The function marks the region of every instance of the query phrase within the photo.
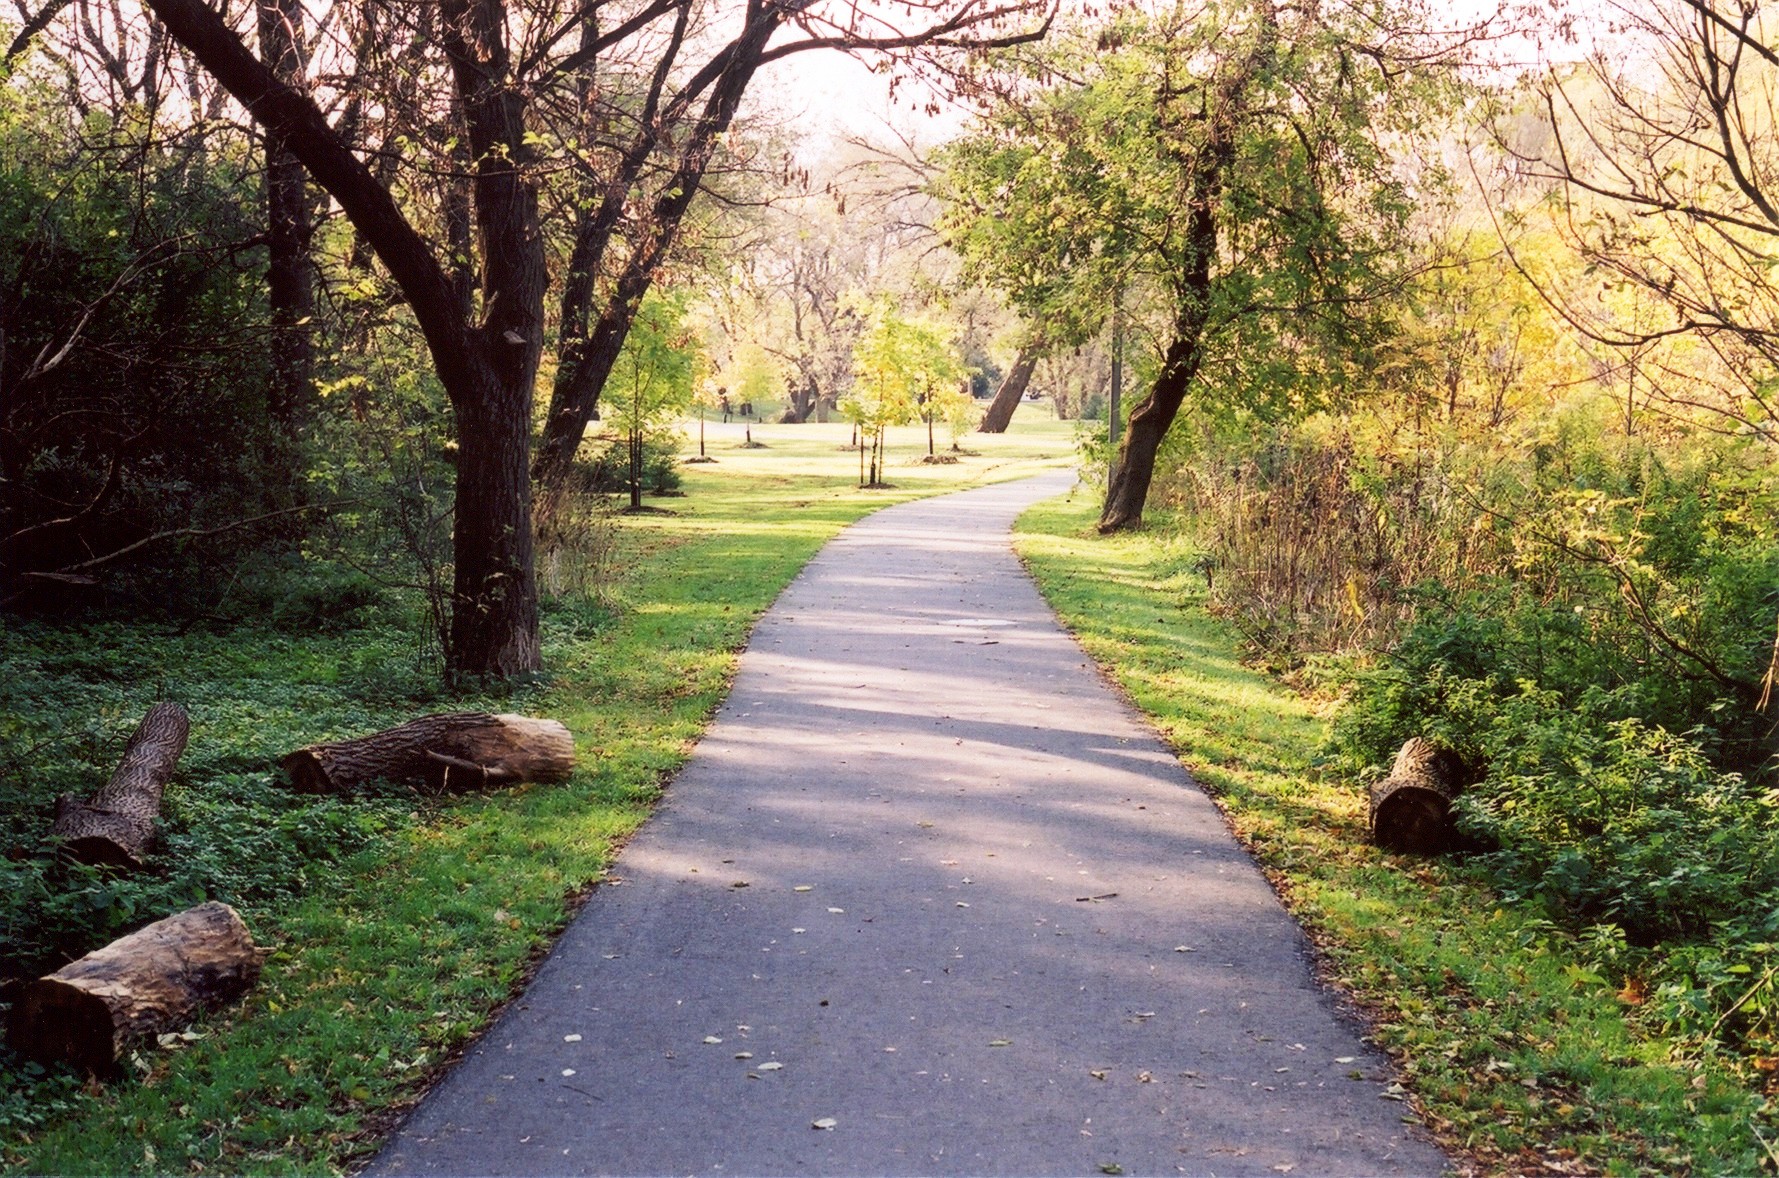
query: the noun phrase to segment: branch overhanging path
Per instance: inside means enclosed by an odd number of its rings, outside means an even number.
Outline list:
[[[1054,475],[889,508],[848,529],[809,565],[758,624],[727,702],[645,826],[522,995],[411,1118],[371,1167],[376,1174],[993,1173],[1439,1174],[1448,1162],[1386,1093],[1391,1071],[1312,979],[1308,944],[1210,804],[1155,735],[1108,687],[1051,613],[1007,546],[1008,527],[1025,506],[1065,490],[1073,476]]]

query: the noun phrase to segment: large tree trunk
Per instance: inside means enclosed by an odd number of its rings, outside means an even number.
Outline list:
[[[115,1076],[130,1044],[184,1026],[204,1010],[230,1002],[257,981],[266,951],[256,947],[246,926],[230,906],[212,901],[149,925],[23,987],[13,1004],[8,1027],[8,1045],[24,1056],[46,1062],[66,1061],[102,1076]]]
[[[448,669],[454,678],[485,676],[506,677],[537,670],[541,664],[528,457],[531,392],[528,374],[523,385],[515,373],[477,372],[476,393],[452,396],[459,420],[454,540],[454,574]]]
[[[1133,410],[1115,462],[1109,474],[1107,496],[1097,530],[1104,534],[1140,526],[1161,442],[1177,415],[1202,363],[1202,340],[1210,320],[1212,297],[1212,267],[1218,255],[1219,208],[1225,175],[1236,157],[1236,138],[1243,121],[1248,88],[1274,58],[1277,44],[1276,7],[1263,4],[1260,8],[1261,32],[1247,56],[1217,84],[1209,105],[1207,140],[1190,178],[1186,234],[1179,265],[1181,288],[1171,341],[1160,372],[1147,398]]]
[[[1395,851],[1426,855],[1436,854],[1452,848],[1456,838],[1450,808],[1459,791],[1462,768],[1452,753],[1418,736],[1404,743],[1387,778],[1373,787],[1370,794],[1369,823],[1374,843]]]
[[[575,754],[572,734],[558,721],[507,714],[449,713],[421,717],[389,730],[344,741],[312,745],[286,755],[280,762],[295,788],[302,792],[344,794],[371,780],[423,782],[438,790],[461,790],[530,781],[564,780],[573,771]]]
[[[1004,377],[989,406],[979,427],[979,432],[997,434],[1005,432],[1028,387],[1036,365],[1040,359],[1039,348],[1028,346],[1019,351],[1012,367]]]
[[[525,126],[525,95],[511,83],[504,8],[500,0],[447,0],[441,6],[443,40],[452,66],[475,170],[474,209],[482,243],[482,324],[470,334],[467,380],[444,378],[457,416],[459,447],[455,525],[453,604],[448,668],[454,676],[510,676],[537,670],[541,664],[528,465],[534,385],[542,352],[547,272],[536,190],[529,171],[536,159]]]
[[[138,869],[153,837],[164,789],[187,742],[190,724],[185,710],[176,703],[164,701],[151,707],[132,735],[111,778],[89,801],[82,802],[67,794],[58,799],[51,835],[61,840],[63,853],[82,863],[126,869]]]
[[[333,129],[308,96],[282,82],[256,58],[204,0],[146,0],[167,29],[268,129],[281,137],[314,179],[332,195],[388,268],[418,322],[455,412],[459,443],[454,590],[448,669],[453,676],[510,676],[538,669],[537,606],[527,474],[530,412],[543,335],[544,251],[535,193],[527,173],[536,155],[524,132],[525,92],[511,84],[503,8],[499,0],[448,0],[440,5],[439,38],[451,63],[476,172],[473,191],[483,257],[481,322],[465,321],[459,284],[443,270],[431,245],[409,223],[391,194]]]

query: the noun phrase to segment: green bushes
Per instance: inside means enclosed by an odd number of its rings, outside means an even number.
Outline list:
[[[1467,868],[1506,902],[1525,905],[1575,936],[1583,975],[1635,994],[1641,1025],[1696,1050],[1736,1049],[1756,1060],[1779,1054],[1773,978],[1779,975],[1779,727],[1761,703],[1779,617],[1779,467],[1759,441],[1702,435],[1626,438],[1589,410],[1555,411],[1512,437],[1465,438],[1458,427],[1403,436],[1383,416],[1349,415],[1242,433],[1205,427],[1168,485],[1207,552],[1213,601],[1270,664],[1302,667],[1335,651],[1334,678],[1344,693],[1328,741],[1332,765],[1357,785],[1383,773],[1406,738],[1428,736],[1460,754],[1470,778],[1457,818],[1475,851]]]

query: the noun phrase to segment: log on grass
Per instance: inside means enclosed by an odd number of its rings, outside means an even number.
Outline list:
[[[109,782],[89,800],[81,801],[69,794],[58,798],[51,836],[61,840],[63,853],[82,863],[126,869],[139,869],[153,835],[164,788],[189,737],[189,720],[183,707],[166,700],[151,707],[132,735]]]
[[[1370,798],[1370,828],[1374,843],[1392,850],[1425,855],[1437,854],[1453,848],[1456,835],[1450,806],[1460,792],[1461,765],[1454,753],[1418,736],[1405,743],[1398,754],[1389,777],[1372,787]]]
[[[16,996],[9,1019],[8,1044],[20,1054],[48,1063],[66,1061],[99,1075],[115,1075],[131,1044],[186,1026],[200,1013],[232,1001],[257,980],[267,951],[257,947],[234,908],[211,901],[149,925],[74,962],[55,973],[26,984]]]
[[[438,790],[468,790],[528,781],[564,780],[574,768],[574,743],[568,729],[559,721],[508,714],[448,713],[421,717],[388,730],[349,740],[312,745],[286,755],[281,763],[296,790],[311,793],[349,793],[363,783],[377,779],[424,784]]]

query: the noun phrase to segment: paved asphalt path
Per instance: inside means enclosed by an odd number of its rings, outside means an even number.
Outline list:
[[[1065,490],[1073,476],[1053,475],[889,508],[848,529],[812,562],[757,625],[728,701],[648,822],[544,964],[535,981],[410,1119],[371,1167],[376,1174],[1101,1174],[1438,1174],[1447,1162],[1385,1093],[1390,1072],[1312,979],[1306,941],[1192,780],[1061,629],[1007,547],[1008,526],[1024,506]]]

